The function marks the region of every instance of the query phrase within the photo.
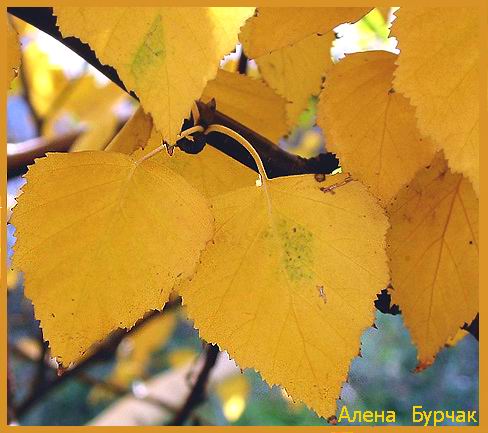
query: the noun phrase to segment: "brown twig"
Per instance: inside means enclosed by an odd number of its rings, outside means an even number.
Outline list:
[[[183,425],[186,423],[194,409],[204,401],[206,393],[206,386],[210,373],[216,362],[219,354],[219,349],[217,345],[208,344],[206,350],[205,362],[184,404],[178,413],[174,417],[169,424],[173,426]]]
[[[161,314],[161,311],[153,310],[140,320],[129,330],[120,329],[114,332],[106,339],[97,346],[94,351],[73,367],[67,370],[62,374],[49,381],[47,381],[40,387],[29,394],[24,401],[19,404],[16,408],[16,415],[20,418],[44,397],[69,379],[77,376],[81,370],[82,372],[88,367],[97,362],[101,362],[112,359],[120,343],[125,337],[133,332],[141,326]],[[179,305],[178,301],[170,302],[165,307],[164,312]],[[12,346],[12,350],[15,354],[15,346]]]

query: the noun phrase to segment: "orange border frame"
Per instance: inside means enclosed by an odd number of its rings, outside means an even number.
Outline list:
[[[133,428],[146,432],[160,430],[171,432],[182,431],[182,429],[198,429],[203,432],[213,432],[224,429],[230,429],[234,432],[260,431],[264,429],[270,432],[296,432],[317,433],[325,429],[331,433],[386,432],[404,433],[439,431],[454,431],[462,433],[479,432],[488,425],[481,417],[485,413],[488,391],[486,386],[487,380],[487,367],[483,368],[483,362],[480,362],[478,426],[468,427],[445,426],[441,427],[393,426],[369,427],[340,426],[310,427],[303,426],[269,427],[256,426],[250,427],[228,426],[188,427],[104,427],[105,431],[126,432]],[[480,11],[479,17],[481,30],[480,45],[481,58],[480,95],[481,126],[480,131],[482,142],[488,143],[488,89],[487,85],[488,69],[488,4],[482,0],[446,0],[442,1],[424,0],[401,1],[394,6],[463,6],[477,7]],[[7,382],[6,376],[7,366],[7,296],[2,296],[0,303],[4,315],[0,323],[1,344],[0,377],[1,382],[0,405],[1,409],[0,422],[0,433],[14,429],[29,432],[40,432],[46,428],[72,432],[96,429],[97,427],[80,426],[76,427],[37,427],[7,426],[6,396]],[[137,6],[206,6],[210,5],[227,6],[238,6],[254,4],[261,6],[364,6],[366,2],[319,0],[310,1],[272,0],[255,2],[230,0],[217,2],[201,0],[187,1],[166,0],[163,2],[145,1]],[[0,206],[1,218],[1,285],[3,293],[6,294],[6,175],[7,168],[6,157],[6,147],[4,144],[1,148],[0,162],[4,175],[1,179],[1,202]],[[45,2],[39,1],[22,2],[18,1],[5,2],[1,0],[2,8],[5,12],[7,6],[46,6]],[[89,6],[102,6],[100,2],[87,1],[75,2],[66,0],[52,2],[51,5],[67,5],[80,6],[80,3]],[[480,221],[488,221],[487,207],[484,201],[480,199]],[[103,6],[133,6],[130,2],[103,0]],[[2,140],[6,144],[6,113],[0,119],[0,129]],[[488,279],[487,268],[480,266],[480,288]],[[485,306],[488,301],[488,294],[480,290],[480,310],[485,310]],[[487,233],[484,226],[480,224],[481,245],[485,245]],[[480,361],[487,360],[486,349],[480,344]],[[488,177],[481,172],[481,192],[485,189]],[[1,34],[6,35],[6,20],[2,19],[0,26]],[[386,1],[373,2],[375,6],[393,6]],[[3,66],[0,70],[2,82],[6,82],[6,71]],[[6,37],[0,54],[4,58],[6,54]],[[2,106],[6,107],[6,92],[2,92]],[[482,147],[480,154],[480,164],[485,158],[485,152]],[[481,247],[480,264],[485,256],[484,247]],[[481,330],[484,331],[486,322],[482,320]]]

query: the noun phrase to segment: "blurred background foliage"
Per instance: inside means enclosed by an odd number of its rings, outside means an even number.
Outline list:
[[[29,139],[41,138],[50,139],[71,133],[76,135],[68,150],[103,149],[137,107],[132,99],[67,48],[22,21],[10,17],[21,38],[23,66],[8,95],[8,156],[24,151]],[[400,316],[385,315],[377,312],[375,326],[363,333],[361,355],[353,361],[348,380],[342,390],[339,407],[346,404],[349,410],[396,410],[398,425],[410,425],[412,405],[420,405],[429,410],[478,410],[478,342],[470,335],[461,331],[453,345],[440,353],[434,365],[415,374],[416,352]],[[197,332],[178,307],[152,319],[123,339],[114,356],[91,365],[80,374],[66,381],[26,411],[20,420],[23,425],[83,425],[108,410],[123,396],[130,395],[143,401],[148,395],[148,384],[152,379],[183,368],[193,369],[202,348]],[[326,425],[327,421],[318,417],[302,404],[293,402],[283,389],[270,387],[254,371],[235,368],[232,373],[211,385],[208,398],[195,412],[191,421],[196,424],[235,425]],[[25,399],[40,376],[38,360],[45,354],[38,323],[34,320],[31,302],[23,296],[22,276],[10,269],[7,276],[8,289],[9,373],[16,402]],[[336,62],[347,53],[373,49],[396,50],[396,41],[388,35],[393,15],[389,8],[374,10],[356,24],[344,24],[336,28],[337,38],[331,50],[331,55]],[[326,149],[324,134],[315,124],[316,99],[312,97],[296,128],[279,143],[284,149],[305,157],[315,156]],[[23,181],[13,168],[9,173],[8,188],[8,208],[13,207]],[[239,48],[223,60],[222,68],[235,72],[241,53]],[[9,258],[14,240],[14,228],[8,225]],[[247,74],[259,78],[259,71],[250,60]],[[45,374],[50,377],[55,376],[56,364]]]

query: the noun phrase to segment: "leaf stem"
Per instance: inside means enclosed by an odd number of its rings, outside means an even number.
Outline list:
[[[218,124],[211,124],[204,132],[205,136],[206,135],[212,132],[218,132],[226,135],[238,142],[250,153],[254,160],[257,166],[261,179],[266,183],[269,179],[261,159],[258,153],[250,143],[250,142],[243,137],[238,133],[231,129],[225,126]]]
[[[137,161],[136,160],[136,164],[139,164],[148,159],[152,157],[163,150],[167,148],[167,145],[164,141],[163,144],[162,144],[147,154],[142,157]],[[188,136],[196,132],[203,132],[204,128],[200,125],[196,125],[182,132],[180,133],[182,134],[177,135],[177,140]]]

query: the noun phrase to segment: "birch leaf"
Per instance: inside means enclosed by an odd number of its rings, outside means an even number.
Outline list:
[[[299,115],[306,109],[310,96],[316,95],[320,92],[323,80],[327,70],[332,66],[331,53],[330,53],[332,42],[335,34],[331,31],[323,35],[311,35],[293,45],[282,48],[270,54],[255,59],[264,80],[280,95],[289,101],[286,107],[288,128],[291,129],[297,122]]]
[[[243,28],[239,36],[241,42],[248,57],[255,58],[293,44],[315,33],[323,34],[332,30],[338,25],[348,21],[353,22],[365,15],[372,8],[320,7],[259,7],[255,16],[250,19]]]
[[[354,176],[369,186],[372,193],[383,201],[385,205],[393,198],[401,187],[413,178],[417,170],[428,164],[435,154],[435,145],[428,139],[422,136],[417,129],[414,107],[411,106],[407,98],[392,89],[395,55],[387,52],[377,51],[348,55],[329,71],[323,92],[321,93],[318,111],[318,124],[327,134],[328,140],[327,144],[328,150],[337,154],[341,161]]]
[[[104,338],[116,328],[129,328],[149,310],[162,308],[177,280],[184,280],[193,274],[201,251],[212,236],[213,228],[212,217],[205,199],[181,177],[163,165],[159,154],[138,164],[136,154],[132,157],[117,153],[91,151],[68,154],[49,154],[31,166],[27,175],[27,182],[11,220],[17,228],[13,264],[24,272],[26,294],[33,302],[37,319],[41,322],[45,339],[49,341],[53,355],[66,366],[76,361],[95,343]]]
[[[216,197],[212,201],[216,224],[214,243],[204,252],[198,271],[189,283],[179,287],[189,315],[205,341],[216,343],[230,354],[242,368],[255,368],[268,383],[284,386],[293,397],[303,401],[323,417],[335,414],[336,402],[353,357],[357,355],[362,331],[373,323],[375,294],[387,284],[388,276],[385,250],[386,218],[374,199],[359,182],[347,182],[342,174],[320,182],[312,175],[271,179],[262,187],[251,186]]]
[[[407,327],[417,348],[420,365],[426,366],[432,363],[437,352],[455,336],[461,326],[472,321],[478,311],[478,200],[470,182],[464,176],[450,172],[441,152],[430,166],[420,171],[412,181],[400,191],[395,201],[388,208],[391,225],[388,236],[388,251],[392,276],[392,302],[400,306]]]
[[[395,87],[409,97],[416,108],[420,129],[426,135],[431,136],[444,152],[450,167],[453,171],[465,174],[471,181],[477,194],[479,193],[479,54],[479,11],[476,7],[466,8],[452,7],[430,8],[401,8],[392,28],[392,34],[398,38],[401,52],[397,60],[398,68],[395,74]]]
[[[217,105],[217,110],[225,114],[271,141],[276,143],[287,133],[286,116],[285,112],[286,100],[278,95],[261,80],[219,69],[216,79],[209,82],[204,90],[201,100],[208,103],[214,97]]]
[[[88,43],[102,63],[115,67],[126,87],[137,94],[146,112],[152,115],[156,126],[168,143],[174,143],[184,120],[189,114],[193,101],[199,98],[207,82],[215,77],[221,58],[236,46],[239,29],[254,12],[253,7],[237,8],[171,7],[106,7],[55,7],[54,11],[58,18],[57,23],[64,36],[75,36]]]

